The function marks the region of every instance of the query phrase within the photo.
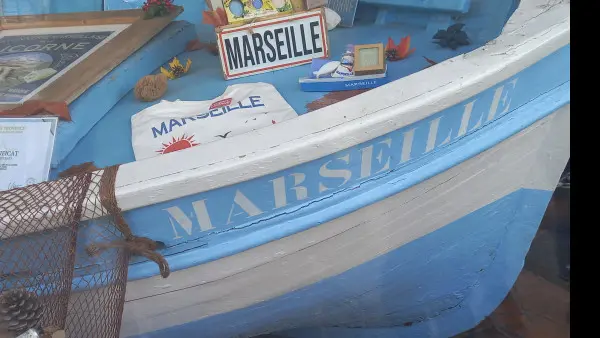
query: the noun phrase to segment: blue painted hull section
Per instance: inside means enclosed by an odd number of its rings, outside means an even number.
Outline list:
[[[302,338],[325,337],[329,338],[406,337],[450,337],[474,326],[497,307],[513,285],[523,265],[525,257],[552,194],[548,191],[521,189],[438,230],[377,258],[338,275],[285,295],[239,310],[163,330],[137,336],[141,338],[176,337],[226,337],[294,329],[277,333],[285,337]]]

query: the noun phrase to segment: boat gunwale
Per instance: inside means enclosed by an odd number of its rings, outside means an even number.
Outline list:
[[[471,52],[455,57],[423,70],[351,98],[284,122],[234,137],[181,151],[120,165],[116,183],[116,197],[121,210],[130,210],[243,182],[293,167],[357,145],[424,119],[440,111],[457,104],[510,77],[552,53],[570,42],[570,3],[564,0],[549,5],[546,0],[523,0],[507,22],[498,38]],[[363,106],[377,105],[376,109],[368,111]]]

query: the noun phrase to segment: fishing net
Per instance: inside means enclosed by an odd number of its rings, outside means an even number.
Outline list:
[[[18,337],[35,331],[42,337],[105,338],[119,337],[126,287],[129,255],[143,255],[158,263],[163,278],[169,275],[168,265],[162,256],[156,252],[156,243],[150,239],[134,236],[117,206],[114,187],[117,167],[110,167],[103,170],[92,171],[81,168],[65,172],[61,179],[0,192],[0,337]]]

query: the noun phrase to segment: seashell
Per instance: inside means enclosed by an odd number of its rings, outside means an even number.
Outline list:
[[[338,13],[327,7],[324,7],[325,13],[325,18],[328,31],[329,30],[331,30],[338,26],[341,21],[341,17]]]

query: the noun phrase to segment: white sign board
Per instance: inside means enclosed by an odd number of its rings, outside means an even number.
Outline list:
[[[320,7],[319,9],[271,19],[241,26],[217,29],[217,36],[219,52],[224,74],[226,80],[290,67],[310,63],[313,58],[329,57],[326,22],[323,11]]]
[[[7,190],[41,182],[48,179],[57,123],[59,119],[53,118],[0,118],[0,191]]]

